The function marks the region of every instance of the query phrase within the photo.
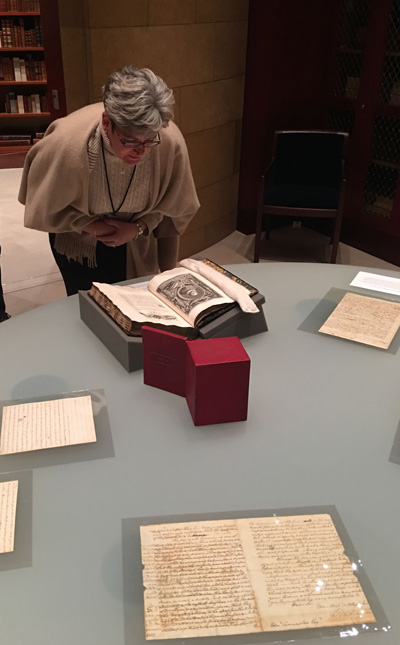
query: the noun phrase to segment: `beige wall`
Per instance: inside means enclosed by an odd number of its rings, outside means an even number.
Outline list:
[[[140,67],[148,67],[163,78],[174,91],[176,102],[176,120],[186,139],[201,207],[181,241],[181,257],[196,253],[226,236],[236,228],[238,179],[246,49],[248,0],[59,0],[60,20],[68,111],[101,99],[101,87],[109,73],[120,66],[130,63]]]

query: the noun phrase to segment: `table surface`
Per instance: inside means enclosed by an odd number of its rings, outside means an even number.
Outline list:
[[[332,287],[346,289],[359,268],[326,264],[269,263],[258,265],[239,265],[228,268],[258,288],[268,299],[264,306],[269,332],[242,340],[251,360],[248,422],[195,428],[184,399],[144,385],[142,371],[128,374],[80,319],[77,295],[28,312],[0,325],[1,401],[98,388],[105,390],[116,457],[38,468],[33,471],[33,510],[32,566],[0,573],[0,629],[2,645],[124,645],[124,621],[121,520],[126,518],[328,505],[335,504],[392,627],[392,631],[359,635],[359,643],[394,645],[400,643],[400,466],[388,461],[400,417],[400,351],[395,354],[327,336],[297,329]],[[399,272],[365,269],[372,272],[399,277]],[[317,642],[307,638],[302,644]]]

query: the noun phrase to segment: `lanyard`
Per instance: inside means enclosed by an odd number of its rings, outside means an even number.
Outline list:
[[[131,176],[126,190],[122,200],[118,208],[115,210],[114,205],[112,198],[107,167],[105,157],[103,139],[101,136],[101,144],[103,161],[106,178],[109,197],[113,215],[117,214],[120,210],[126,198],[132,182],[136,168],[136,164],[133,168]]]

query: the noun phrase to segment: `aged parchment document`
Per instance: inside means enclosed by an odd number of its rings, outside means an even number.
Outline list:
[[[376,622],[356,575],[329,515],[300,515],[302,516],[256,518],[142,526],[141,531],[146,639],[150,640],[159,639],[225,635],[322,627]]]
[[[5,406],[3,410],[0,440],[0,455],[85,443],[95,442],[96,438],[91,397],[85,396]]]
[[[15,518],[16,516],[18,485],[18,480],[14,481],[0,482],[0,554],[14,551]]]
[[[351,340],[385,349],[387,349],[400,326],[400,303],[350,293],[346,293],[333,312],[319,330],[323,333]]]

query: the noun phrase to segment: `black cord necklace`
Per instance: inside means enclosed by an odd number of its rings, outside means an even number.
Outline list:
[[[101,136],[101,144],[103,161],[106,178],[109,197],[110,203],[112,210],[112,214],[115,215],[119,212],[121,208],[124,203],[131,185],[136,169],[136,164],[133,168],[131,176],[129,182],[122,200],[118,208],[115,210],[114,205],[112,198],[106,162],[104,148],[103,139]]]

